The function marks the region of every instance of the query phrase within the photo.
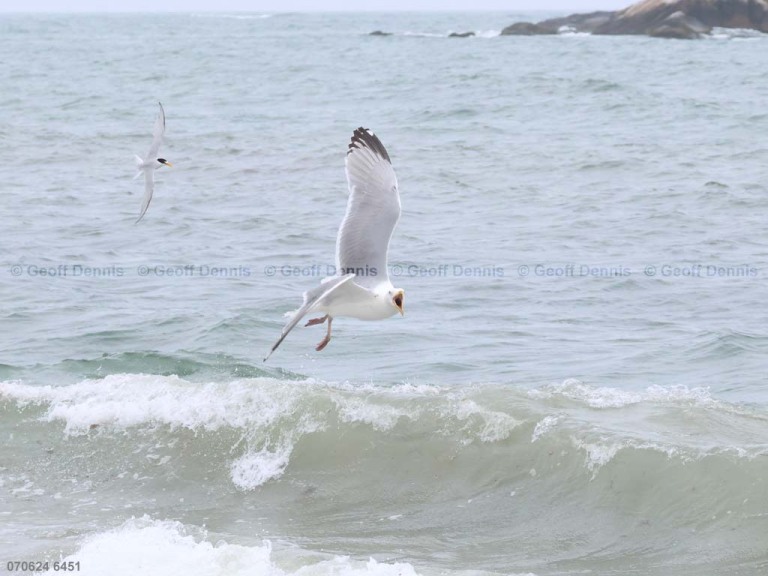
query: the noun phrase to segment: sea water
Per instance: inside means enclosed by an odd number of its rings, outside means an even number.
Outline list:
[[[531,574],[756,575],[768,572],[768,336],[764,316],[768,262],[765,209],[768,192],[768,36],[725,29],[699,42],[567,34],[549,37],[500,37],[498,31],[515,21],[545,15],[507,13],[460,14],[245,14],[5,15],[0,18],[0,140],[3,152],[0,261],[0,559],[4,571],[21,572],[15,561],[76,562],[80,574],[279,575],[420,575]],[[313,351],[325,328],[296,328],[267,363],[261,362],[303,294],[333,270],[336,233],[347,203],[344,152],[356,127],[370,127],[388,148],[399,182],[403,213],[390,244],[390,277],[406,293],[405,316],[372,323],[338,318],[329,347]],[[155,196],[144,219],[136,225],[144,184],[134,177],[133,155],[146,153],[159,100],[166,107],[167,131],[161,154],[175,166],[156,171]]]

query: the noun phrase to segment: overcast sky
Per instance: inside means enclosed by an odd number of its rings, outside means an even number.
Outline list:
[[[367,0],[363,1],[339,0],[135,0],[121,3],[98,0],[26,0],[17,2],[0,1],[0,12],[18,11],[51,12],[139,11],[143,12],[166,11],[192,12],[203,11],[242,11],[265,12],[308,11],[330,11],[343,10],[347,11],[438,10],[496,10],[500,11],[561,10],[572,12],[619,9],[633,3],[633,0]]]

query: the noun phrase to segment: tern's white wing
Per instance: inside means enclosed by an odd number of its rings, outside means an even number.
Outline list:
[[[165,130],[165,116],[162,104],[158,102],[159,108],[159,113],[155,121],[153,132],[153,140],[151,145],[144,160],[146,163],[150,163],[155,160],[158,156],[159,149],[162,141]]]
[[[279,338],[264,359],[265,363],[269,357],[279,346],[287,336],[290,331],[300,322],[302,318],[313,311],[326,298],[333,292],[353,278],[355,274],[348,274],[343,276],[331,277],[324,280],[321,285],[304,293],[304,301],[301,307],[296,311],[288,322],[284,327]]]
[[[397,181],[388,153],[378,138],[367,129],[358,128],[353,134],[346,157],[346,170],[350,193],[346,213],[339,230],[337,240],[337,262],[338,274],[356,273],[355,283],[368,289],[389,281],[387,269],[387,254],[391,236],[400,214],[400,202]]]
[[[136,222],[137,224],[142,219],[145,214],[152,199],[154,188],[154,169],[150,168],[144,168],[143,170],[145,178],[145,192],[141,208],[140,214]]]

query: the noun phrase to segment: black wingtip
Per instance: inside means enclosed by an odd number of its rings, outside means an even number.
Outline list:
[[[350,154],[355,149],[367,148],[371,150],[387,161],[391,163],[388,153],[378,137],[367,128],[359,127],[353,133],[348,149],[347,154]]]

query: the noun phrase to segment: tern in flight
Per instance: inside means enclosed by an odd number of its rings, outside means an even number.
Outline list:
[[[135,157],[137,167],[139,171],[134,178],[139,178],[143,173],[145,181],[145,191],[139,217],[136,221],[137,224],[144,216],[152,199],[154,188],[154,171],[164,166],[172,167],[172,164],[163,158],[159,158],[158,154],[165,130],[165,116],[162,104],[158,103],[160,109],[153,128],[153,141],[144,159],[137,155]]]
[[[394,287],[390,281],[387,268],[387,254],[391,236],[400,215],[400,202],[397,180],[388,153],[378,138],[369,130],[361,127],[354,131],[346,156],[346,173],[350,192],[345,216],[339,228],[336,247],[336,275],[324,278],[319,286],[304,293],[304,303],[290,318],[264,361],[275,351],[294,327],[308,314],[324,314],[308,321],[306,327],[327,322],[327,334],[315,349],[322,351],[330,341],[332,320],[339,315],[364,320],[382,320],[397,313],[404,314],[404,290]]]

